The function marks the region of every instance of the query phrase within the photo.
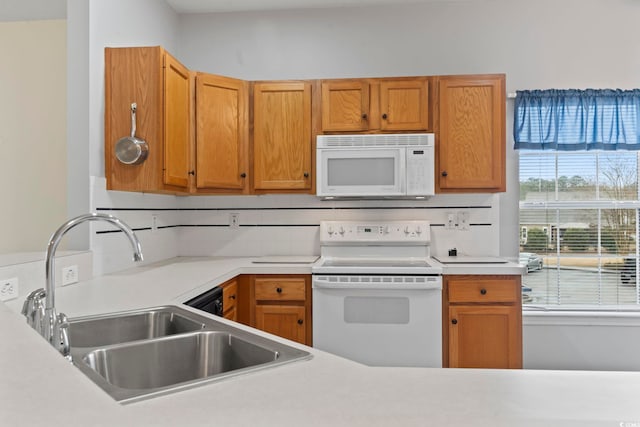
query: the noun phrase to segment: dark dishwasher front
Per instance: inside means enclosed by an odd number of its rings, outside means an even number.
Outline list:
[[[219,316],[223,316],[223,289],[216,287],[185,302],[185,304],[194,308]]]

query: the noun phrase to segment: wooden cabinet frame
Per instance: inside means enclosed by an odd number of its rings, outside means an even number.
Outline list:
[[[188,175],[191,138],[191,79],[189,71],[160,46],[140,48],[105,48],[105,171],[108,190],[157,192],[162,193],[188,193]],[[146,141],[149,148],[148,158],[142,163],[135,165],[124,165],[115,158],[115,146],[118,139],[131,134],[131,105],[134,101],[137,105],[137,137]]]
[[[413,77],[382,78],[366,79],[343,79],[321,80],[318,102],[321,106],[319,113],[321,116],[320,131],[324,133],[345,132],[403,132],[414,131],[427,132],[432,129],[430,88],[432,84],[432,77]]]
[[[196,193],[248,194],[251,171],[249,160],[249,85],[246,81],[204,73],[196,73],[195,82],[195,122],[194,165],[195,177],[191,191]]]
[[[435,129],[436,137],[436,193],[502,192],[506,191],[506,113],[505,76],[501,74],[488,75],[437,76],[436,81]]]
[[[436,193],[481,193],[502,192],[506,190],[505,78],[504,74],[252,82],[190,71],[163,49],[157,47],[105,48],[105,172],[108,190],[182,194],[315,194],[316,136],[322,133],[349,132],[370,133],[435,132]],[[115,158],[114,147],[118,139],[130,134],[130,104],[138,102],[137,136],[149,144],[149,157],[140,165],[123,165]],[[217,93],[207,98],[204,94],[205,87]],[[218,141],[220,145],[212,148],[211,141]]]
[[[443,280],[443,367],[517,368],[522,368],[522,325],[521,276],[475,275],[444,275]]]
[[[296,329],[295,336],[284,337],[312,346],[312,302],[311,275],[269,275],[250,275],[250,325],[259,329],[264,329],[263,319],[265,315],[274,316],[280,316],[285,328],[290,331]],[[301,330],[295,325],[290,324],[297,321],[302,320]],[[278,331],[268,331],[275,334],[279,335]]]

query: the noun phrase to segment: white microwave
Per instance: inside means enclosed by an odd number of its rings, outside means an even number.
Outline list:
[[[327,198],[349,197],[354,198],[421,198],[434,195],[434,135],[430,133],[412,134],[318,135],[316,143],[316,180],[317,196]]]

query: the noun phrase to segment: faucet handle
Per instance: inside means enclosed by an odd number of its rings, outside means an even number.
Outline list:
[[[68,361],[72,362],[72,358],[70,354],[70,343],[68,330],[69,324],[67,316],[63,313],[59,313],[57,316],[57,326],[58,330],[56,335],[57,339],[56,346],[60,352]]]
[[[46,296],[46,291],[41,288],[31,292],[26,298],[21,312],[26,318],[28,324],[35,328],[41,320],[44,314],[44,308],[43,301]]]

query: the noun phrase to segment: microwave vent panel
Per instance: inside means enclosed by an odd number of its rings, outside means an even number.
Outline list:
[[[345,135],[318,135],[317,148],[362,147],[379,147],[402,146],[429,146],[434,144],[434,134],[389,134]]]

